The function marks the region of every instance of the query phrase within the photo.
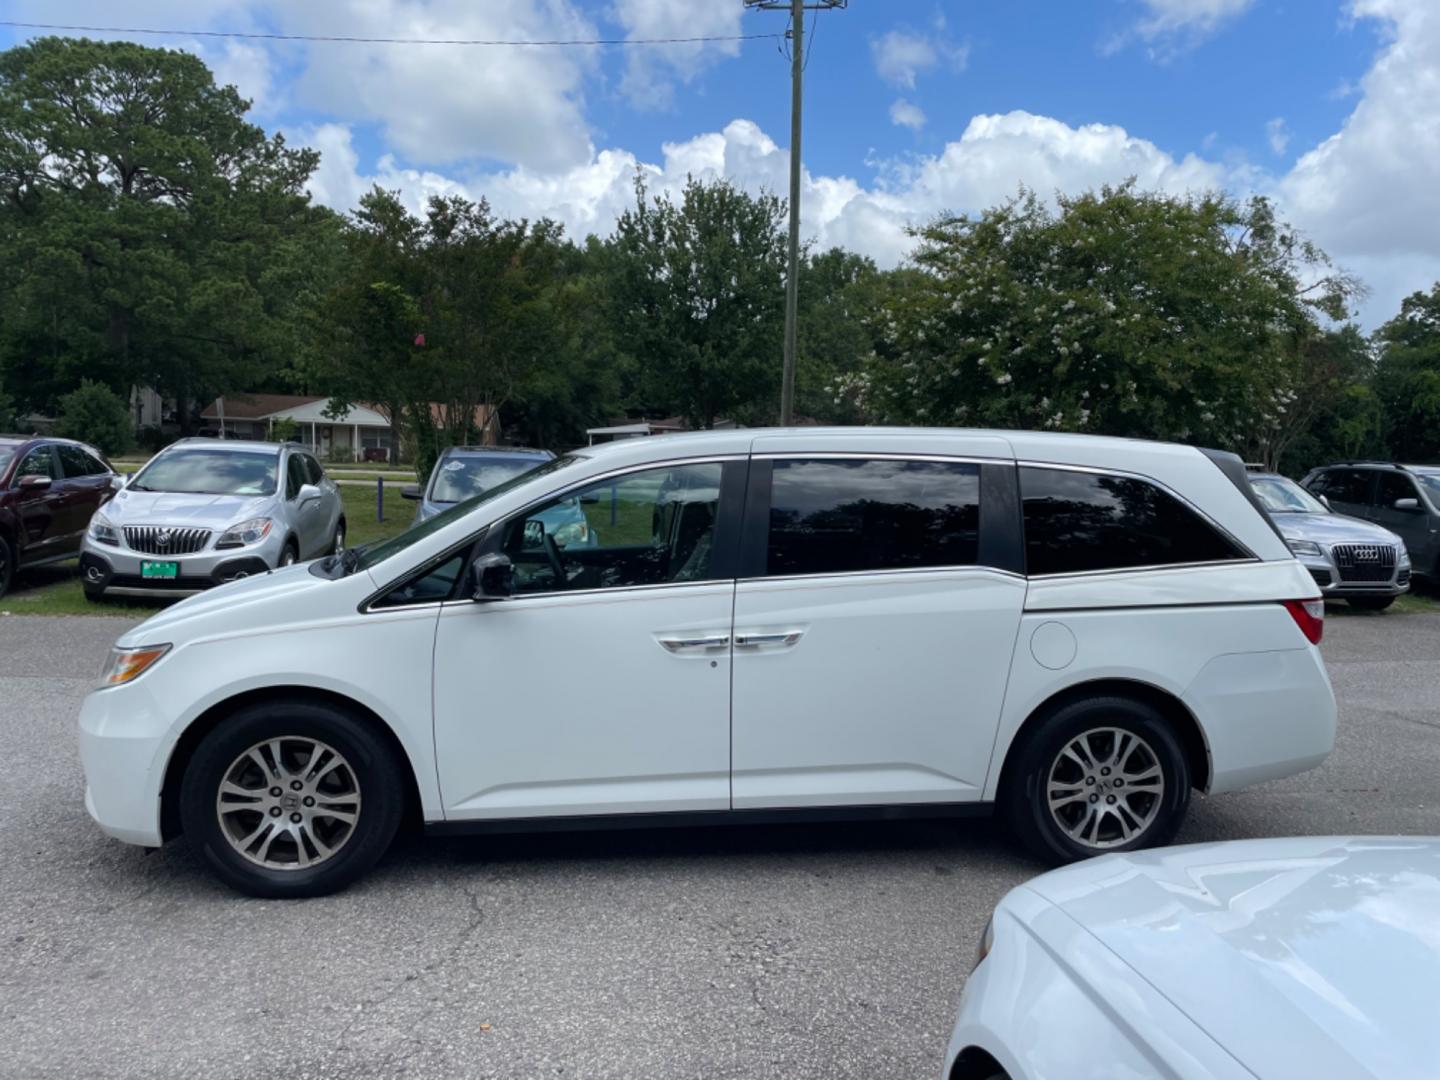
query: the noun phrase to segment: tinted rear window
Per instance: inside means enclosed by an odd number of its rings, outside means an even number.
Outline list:
[[[847,572],[975,564],[977,556],[979,519],[979,466],[966,463],[885,460],[807,459],[774,462],[767,562],[768,575]]]
[[[1116,475],[1022,466],[1020,474],[1028,574],[1038,575],[1218,561],[1247,557],[1207,521],[1160,488],[1146,481]]]
[[[1369,504],[1374,473],[1368,471],[1348,469],[1338,469],[1322,474],[1312,486],[1319,493],[1325,494],[1329,500],[1358,504]]]

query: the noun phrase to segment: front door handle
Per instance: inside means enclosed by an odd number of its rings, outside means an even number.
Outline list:
[[[737,647],[750,647],[773,646],[792,647],[799,641],[805,632],[802,628],[782,631],[742,632],[735,635],[735,643]]]
[[[682,636],[671,637],[667,636],[657,637],[659,644],[669,652],[674,653],[722,648],[728,646],[731,638],[726,634],[716,634],[714,635]]]

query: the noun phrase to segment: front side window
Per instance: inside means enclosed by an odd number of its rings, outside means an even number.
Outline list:
[[[1342,502],[1356,504],[1367,504],[1370,500],[1372,473],[1364,471],[1351,469],[1340,469],[1331,471],[1325,474],[1325,485],[1322,492],[1332,502]]]
[[[1028,572],[1031,576],[1244,559],[1246,555],[1198,514],[1155,485],[1139,479],[1115,475],[1038,467],[1021,467],[1020,481]]]
[[[1416,476],[1423,487],[1428,493],[1433,504],[1440,508],[1440,473],[1421,473]],[[0,462],[0,471],[3,471],[3,462]]]
[[[196,494],[261,496],[275,494],[279,454],[260,451],[240,451],[194,448],[168,451],[152,460],[135,478],[129,486],[131,490]]]
[[[603,481],[548,503],[508,522],[500,545],[515,567],[515,590],[517,594],[629,587],[713,580],[714,542],[723,466],[717,462],[650,469]]]
[[[48,446],[41,446],[33,449],[25,456],[15,474],[16,479],[27,476],[49,476],[52,480],[60,478],[52,449]]]
[[[406,581],[372,604],[373,608],[385,608],[426,603],[437,603],[450,598],[464,569],[463,553],[452,557]]]
[[[1395,473],[1382,473],[1379,478],[1378,491],[1378,505],[1383,508],[1393,508],[1396,501],[1400,499],[1417,499],[1417,494],[1414,484],[1408,476]]]
[[[533,457],[495,457],[476,455],[451,455],[442,460],[436,467],[429,498],[431,502],[446,504],[457,503],[481,494],[534,468],[538,461]]]
[[[292,501],[298,497],[301,487],[308,482],[306,471],[301,455],[293,453],[288,457],[286,475],[286,499]]]
[[[315,458],[309,455],[302,455],[307,482],[317,486],[321,483],[324,477],[323,469]]]
[[[973,565],[978,559],[980,466],[968,463],[867,459],[816,459],[774,461],[766,565],[769,576]]]

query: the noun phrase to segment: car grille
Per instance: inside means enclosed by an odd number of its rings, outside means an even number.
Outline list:
[[[1393,578],[1396,564],[1396,550],[1392,545],[1380,544],[1338,544],[1332,550],[1341,582],[1388,582]]]
[[[133,551],[163,556],[177,556],[195,553],[203,549],[209,541],[211,530],[195,528],[172,528],[160,526],[125,526],[123,530],[127,546]]]

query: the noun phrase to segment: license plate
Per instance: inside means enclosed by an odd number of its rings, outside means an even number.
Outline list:
[[[179,564],[174,562],[141,561],[141,578],[146,579],[174,579],[178,577]]]

